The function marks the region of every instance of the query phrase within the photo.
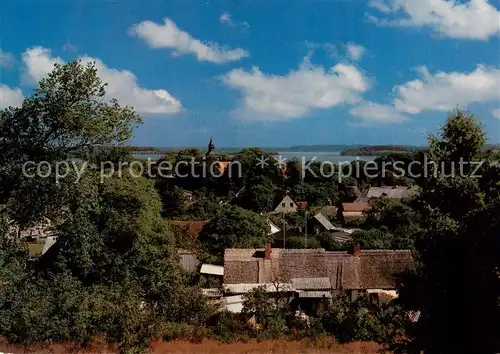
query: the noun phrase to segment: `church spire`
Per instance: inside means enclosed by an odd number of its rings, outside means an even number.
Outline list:
[[[213,141],[213,139],[211,136],[208,146],[207,156],[208,155],[213,153],[215,149],[215,145]]]

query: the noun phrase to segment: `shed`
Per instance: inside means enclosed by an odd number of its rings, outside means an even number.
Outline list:
[[[192,273],[196,272],[199,262],[196,251],[187,250],[179,249],[178,252],[179,260],[182,268],[187,272]]]
[[[236,295],[232,296],[229,296],[224,298],[225,301],[224,308],[226,310],[233,313],[241,313],[243,309],[243,305],[244,299],[242,295]]]
[[[319,225],[319,227],[317,228],[315,228],[317,234],[319,232],[319,228],[320,227],[324,230],[329,231],[335,228],[334,227],[334,226],[323,214],[319,213],[312,217],[315,219],[317,227]]]
[[[201,274],[207,274],[212,275],[223,276],[224,274],[224,268],[223,266],[207,264],[202,264],[200,271]]]

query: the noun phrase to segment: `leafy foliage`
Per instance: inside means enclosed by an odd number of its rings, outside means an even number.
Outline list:
[[[121,176],[116,174],[100,180],[100,168],[78,164],[80,175],[73,170],[61,181],[51,178],[29,177],[22,174],[22,165],[27,161],[47,161],[47,170],[63,162],[70,163],[75,153],[95,162],[110,158],[116,163],[125,160],[128,152],[123,148],[95,149],[103,144],[125,142],[131,135],[133,124],[141,121],[132,108],[119,106],[116,101],[105,102],[105,91],[93,64],[84,66],[78,62],[57,65],[32,96],[26,99],[20,108],[10,108],[0,113],[0,145],[2,168],[0,172],[1,197],[6,203],[0,219],[0,335],[11,341],[27,344],[54,341],[75,341],[84,346],[97,336],[103,336],[109,341],[118,343],[122,353],[144,352],[150,339],[158,335],[167,320],[188,323],[200,323],[212,312],[198,288],[190,286],[178,263],[174,238],[160,215],[161,202],[152,182],[125,172]],[[38,260],[28,263],[25,249],[17,242],[6,238],[7,221],[27,225],[43,217],[57,217],[60,222],[57,243]]]
[[[210,254],[221,258],[225,248],[261,248],[265,246],[265,242],[270,239],[267,235],[268,231],[268,226],[264,218],[259,215],[236,206],[229,205],[225,205],[200,236],[200,241],[204,250]]]
[[[33,163],[45,162],[43,174],[56,168],[57,164],[70,159],[74,153],[82,153],[96,146],[114,142],[118,144],[125,142],[131,137],[133,126],[143,121],[132,108],[120,106],[116,100],[105,101],[105,85],[99,78],[94,63],[84,65],[78,61],[73,61],[64,65],[56,64],[53,71],[47,77],[40,80],[39,86],[30,97],[26,98],[20,107],[15,108],[11,107],[0,111],[0,203],[9,205],[9,216],[22,225],[33,223],[43,216],[52,216],[60,210],[71,189],[71,183],[58,183],[53,172],[49,178],[43,178],[37,173],[35,178],[27,176],[23,171],[26,163]]]
[[[442,165],[448,176],[441,172],[432,175],[422,184],[423,190],[418,202],[417,209],[422,217],[422,227],[425,231],[420,233],[414,242],[418,259],[418,267],[415,274],[410,274],[404,282],[401,291],[400,302],[406,310],[421,311],[418,322],[407,327],[406,341],[393,343],[392,348],[398,352],[458,352],[497,352],[500,348],[500,342],[498,338],[499,318],[500,279],[498,275],[500,243],[497,236],[500,229],[498,193],[492,193],[492,181],[499,179],[491,173],[492,166],[484,166],[481,171],[491,178],[488,184],[471,175],[472,170],[466,168],[460,175],[459,166],[454,163],[461,160],[471,163],[481,158],[485,136],[480,125],[471,115],[457,111],[452,113],[438,137],[430,137],[431,151]]]

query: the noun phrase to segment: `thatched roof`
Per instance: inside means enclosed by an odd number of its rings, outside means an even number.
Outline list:
[[[226,249],[224,261],[224,284],[253,283],[270,283],[277,281],[288,283],[294,279],[301,278],[301,283],[307,283],[303,280],[307,278],[313,279],[324,278],[330,279],[331,289],[368,289],[372,288],[389,289],[395,289],[397,276],[411,266],[413,262],[410,250],[361,250],[357,256],[347,252],[328,252],[323,249],[278,249],[272,248],[270,259],[264,259],[264,249]]]

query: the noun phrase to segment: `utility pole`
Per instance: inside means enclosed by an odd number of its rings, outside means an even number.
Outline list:
[[[284,213],[282,213],[283,229],[283,246],[284,250],[286,248],[285,246],[286,242],[285,244],[286,232],[285,233],[286,226],[286,222],[284,217]]]
[[[307,220],[308,222],[307,215],[307,209],[305,212],[305,246],[306,250],[308,248],[307,241]]]

